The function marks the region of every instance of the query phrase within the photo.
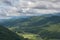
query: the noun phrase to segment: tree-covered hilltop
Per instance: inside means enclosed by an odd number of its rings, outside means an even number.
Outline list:
[[[19,19],[21,18],[15,19],[14,19],[6,21],[5,22],[4,26],[6,26],[11,30],[14,32],[18,33],[16,34],[23,33],[23,35],[26,33],[30,33],[40,35],[37,37],[39,37],[45,40],[55,40],[59,39],[60,40],[60,16],[48,16],[50,17],[42,16],[32,16],[34,17],[25,18]],[[5,25],[6,24],[8,25]]]
[[[2,26],[0,24],[0,40],[24,40],[24,38],[20,36],[19,36],[15,33]]]

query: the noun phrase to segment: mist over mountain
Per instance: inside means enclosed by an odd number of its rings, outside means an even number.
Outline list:
[[[12,18],[8,19],[0,19],[0,24],[4,24],[5,22],[5,26],[7,24],[9,24],[10,20],[12,21],[16,20],[20,21],[19,20],[23,21],[22,20],[30,18],[28,17],[33,17],[31,16],[12,16]],[[50,17],[56,14],[41,14],[43,15],[39,15],[42,16],[46,17]],[[59,15],[58,13],[56,16]],[[38,14],[37,16],[39,16]],[[14,23],[14,22],[13,21],[13,23]]]

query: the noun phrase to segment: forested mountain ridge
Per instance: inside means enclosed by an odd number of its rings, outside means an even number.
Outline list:
[[[18,19],[14,19],[6,21],[4,22],[8,25],[3,25],[6,26],[11,30],[14,32],[19,33],[17,34],[22,33],[22,34],[26,33],[30,33],[40,35],[38,36],[45,40],[58,40],[59,39],[60,40],[60,16],[53,15],[55,16],[48,16],[50,17],[42,16],[31,16],[33,17],[19,19],[18,17]]]

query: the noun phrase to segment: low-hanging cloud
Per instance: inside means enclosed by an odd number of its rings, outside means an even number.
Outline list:
[[[51,13],[60,12],[60,0],[0,0],[0,15],[1,17],[5,17],[18,16],[31,16],[43,14],[47,14]]]

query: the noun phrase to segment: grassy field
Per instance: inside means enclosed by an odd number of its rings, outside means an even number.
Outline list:
[[[31,40],[43,40],[39,35],[35,34],[26,33],[22,34],[20,33],[16,33],[19,35],[25,37],[23,38],[27,38]]]

